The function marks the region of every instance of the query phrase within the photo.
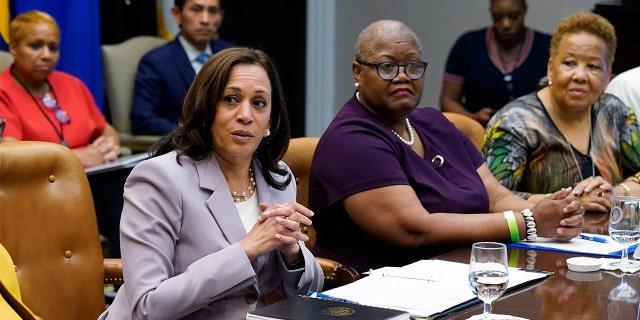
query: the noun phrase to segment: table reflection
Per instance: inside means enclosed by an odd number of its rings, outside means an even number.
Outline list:
[[[608,298],[607,313],[608,319],[632,319],[637,318],[639,297],[637,291],[631,286],[627,282],[624,278],[637,277],[639,276],[636,274],[629,275],[629,274],[609,272],[607,272],[620,277],[620,284],[612,289],[609,293]]]
[[[556,280],[541,284],[535,288],[535,294],[541,298],[540,319],[603,319],[607,305],[607,293],[599,293],[598,285],[596,281],[579,281],[571,280],[565,276],[559,275],[555,275]],[[601,275],[601,272],[590,272]]]
[[[639,319],[638,314],[640,279],[638,274],[624,274],[611,271],[600,271],[585,273],[569,271],[566,264],[566,259],[582,255],[559,252],[508,248],[510,266],[533,270],[553,271],[554,275],[544,280],[516,290],[507,292],[505,296],[494,302],[493,309],[496,314],[506,314],[531,319],[592,319],[596,320],[609,319]],[[469,248],[462,248],[437,257],[443,259],[468,263]],[[442,319],[465,319],[481,311],[481,303],[447,316]]]

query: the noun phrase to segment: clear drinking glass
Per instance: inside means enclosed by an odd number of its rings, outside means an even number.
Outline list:
[[[485,319],[491,319],[491,304],[506,291],[508,283],[508,262],[506,245],[494,242],[479,242],[472,245],[470,260],[469,279],[471,290],[478,298],[484,302],[484,310],[483,315]]]
[[[622,246],[621,260],[611,263],[611,266],[618,268],[630,267],[631,268],[640,266],[640,262],[629,260],[627,248],[640,240],[640,197],[618,196],[613,198],[609,221],[609,234],[613,240]]]

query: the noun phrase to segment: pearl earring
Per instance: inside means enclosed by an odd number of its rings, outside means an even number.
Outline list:
[[[359,87],[359,83],[357,82],[356,81],[354,85],[357,90]]]
[[[270,136],[271,133],[269,129],[268,128],[265,132],[264,136],[265,138]]]

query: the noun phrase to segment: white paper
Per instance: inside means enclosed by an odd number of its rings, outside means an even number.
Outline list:
[[[466,302],[476,297],[471,291],[468,279],[469,264],[439,260],[421,260],[400,268],[393,268],[389,267],[373,270],[370,275],[352,283],[323,292],[328,295],[353,301],[363,304],[381,307],[392,308],[408,311],[412,317],[427,317]],[[549,274],[541,272],[533,272],[509,267],[509,288],[530,281],[547,277]]]
[[[619,270],[626,273],[634,273],[640,270],[640,265],[638,266],[625,266],[627,267],[612,266],[611,263],[620,261],[620,259],[602,258],[600,258],[601,262],[601,269],[604,270]]]
[[[607,243],[598,242],[579,238],[574,238],[567,242],[558,242],[550,238],[539,237],[534,241],[524,241],[516,243],[510,243],[506,246],[518,248],[528,248],[546,250],[579,253],[591,254],[604,256],[619,257],[622,249],[621,245],[612,240],[610,236],[604,235],[599,235],[583,233],[585,235],[595,236],[607,239]],[[633,253],[637,245],[633,245],[628,248],[630,254]]]

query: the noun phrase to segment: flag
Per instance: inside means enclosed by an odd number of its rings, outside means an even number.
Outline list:
[[[87,86],[91,92],[98,106],[102,109],[103,101],[103,89],[102,66],[100,48],[101,44],[100,33],[100,7],[99,0],[59,0],[55,1],[47,0],[13,0],[13,7],[16,15],[27,11],[38,10],[46,12],[53,16],[60,28],[60,59],[57,66],[57,70],[64,71],[81,79]],[[0,5],[8,0],[0,0]],[[0,23],[3,17],[0,16]]]
[[[9,0],[0,0],[0,50],[8,51],[8,46],[9,38],[8,40],[9,32],[10,15],[9,6]]]
[[[179,32],[179,28],[172,15],[171,10],[174,5],[174,0],[156,0],[157,26],[157,32],[159,36],[169,41]]]

